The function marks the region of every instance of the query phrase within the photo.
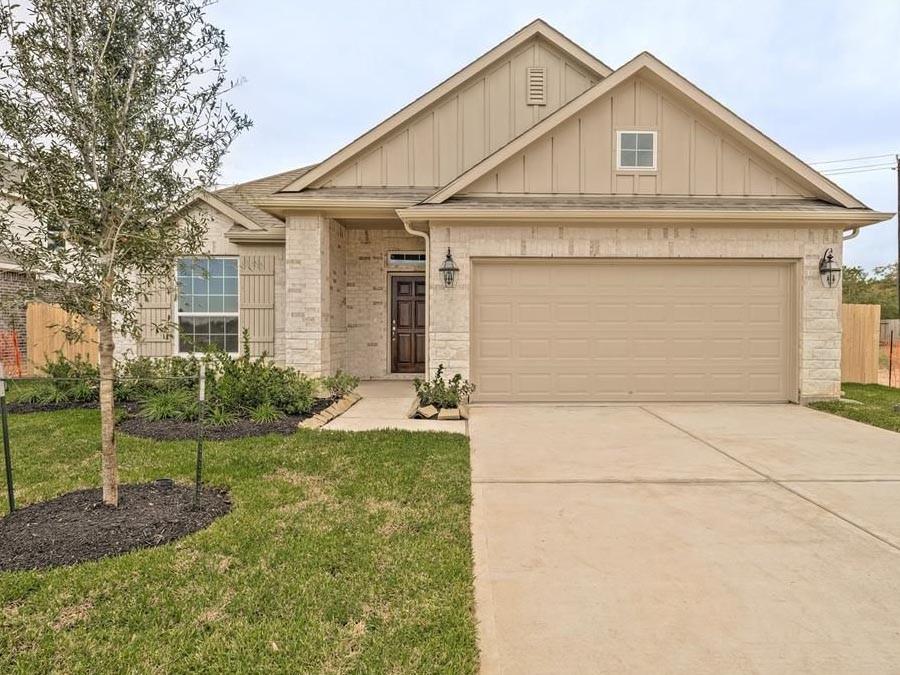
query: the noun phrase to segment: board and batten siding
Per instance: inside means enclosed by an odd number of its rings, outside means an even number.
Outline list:
[[[275,348],[275,255],[241,255],[239,264],[240,274],[240,291],[239,304],[241,340],[245,329],[249,332],[250,355],[257,356],[264,354],[274,356]]]
[[[277,257],[270,254],[239,254],[239,292],[240,344],[243,349],[243,331],[249,331],[250,353],[254,356],[266,355],[275,357],[275,280]],[[172,329],[176,299],[174,283],[156,279],[152,284],[147,300],[142,303],[140,311],[141,338],[137,344],[137,355],[149,357],[165,357],[175,353],[175,336]]]
[[[501,61],[495,63],[422,112],[388,138],[362,151],[329,174],[314,183],[312,187],[386,186],[410,186],[433,187],[444,185],[596,83],[597,78],[545,40],[536,37]],[[535,66],[544,68],[546,87],[545,105],[529,105],[527,101],[527,70]]]
[[[668,85],[641,77],[633,77],[587,106],[459,193],[560,194],[627,194],[704,196],[809,196],[756,152],[751,150],[694,104],[690,103]],[[617,130],[658,131],[657,170],[617,170]]]

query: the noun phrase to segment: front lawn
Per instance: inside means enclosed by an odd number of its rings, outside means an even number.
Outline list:
[[[72,567],[40,572],[0,572],[0,673],[72,672],[474,672],[478,666],[474,627],[469,514],[470,495],[468,443],[460,435],[401,432],[342,433],[300,430],[298,434],[206,443],[205,481],[230,488],[234,509],[207,529],[172,544]],[[98,484],[98,411],[73,410],[10,417],[18,506]],[[193,471],[193,442],[158,442],[119,435],[122,482],[142,482],[166,476],[189,482]]]
[[[894,431],[900,433],[900,412],[894,411],[894,406],[900,405],[900,389],[874,384],[865,385],[861,384],[843,383],[842,387],[845,397],[860,403],[850,403],[838,401],[829,401],[813,403],[811,407],[875,426]]]

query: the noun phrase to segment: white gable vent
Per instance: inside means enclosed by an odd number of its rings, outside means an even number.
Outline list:
[[[546,79],[547,69],[544,67],[528,67],[526,71],[526,101],[528,105],[546,105]]]

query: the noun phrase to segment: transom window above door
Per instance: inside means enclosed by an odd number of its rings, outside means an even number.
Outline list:
[[[656,145],[657,135],[655,131],[618,131],[618,169],[627,169],[646,170],[651,171],[656,169]]]
[[[177,270],[178,296],[177,314],[178,320],[178,350],[182,353],[200,352],[211,345],[229,353],[237,353],[239,349],[239,282],[238,259],[234,257],[209,257],[205,258],[179,258]]]

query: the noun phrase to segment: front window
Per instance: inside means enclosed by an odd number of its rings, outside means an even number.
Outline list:
[[[239,313],[238,259],[231,257],[209,257],[205,258],[183,258],[179,260],[177,269],[178,295],[178,332],[179,352],[184,353],[198,352],[209,346],[214,346],[230,353],[237,353],[239,348]]]
[[[633,169],[656,170],[656,132],[650,131],[619,131],[618,136],[618,142],[619,169]]]

